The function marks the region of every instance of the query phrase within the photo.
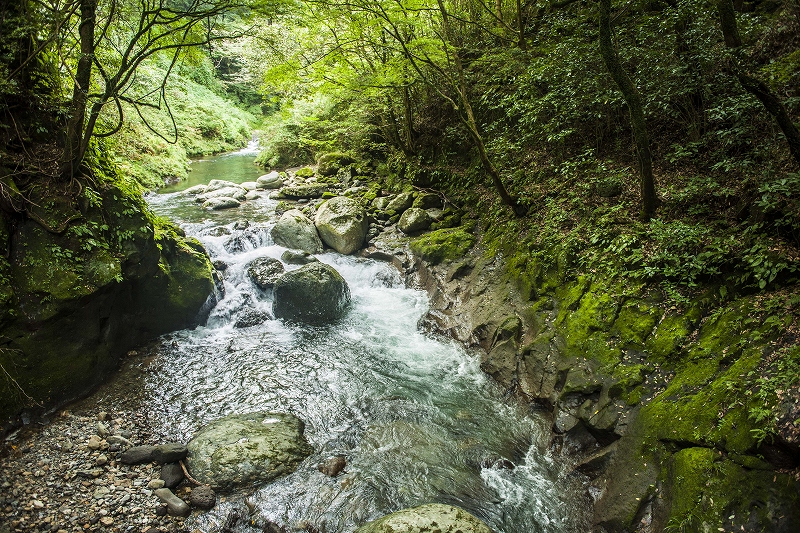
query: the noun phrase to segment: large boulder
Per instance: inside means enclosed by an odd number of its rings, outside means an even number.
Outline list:
[[[398,222],[398,227],[403,233],[412,234],[420,232],[429,229],[434,220],[430,216],[424,209],[412,207],[404,211]]]
[[[463,509],[454,506],[443,504],[427,504],[392,513],[358,528],[355,533],[492,533],[491,529],[483,522]]]
[[[353,162],[352,158],[346,154],[339,152],[330,152],[319,157],[317,172],[322,176],[331,176],[336,175],[341,168]]]
[[[366,210],[354,199],[342,196],[338,196],[327,201],[320,206],[315,217],[315,224],[318,232],[323,242],[341,254],[350,254],[360,249],[363,245],[369,225]]]
[[[283,214],[271,231],[271,235],[276,244],[290,248],[304,251],[310,254],[314,254],[322,252],[323,246],[313,222],[300,211],[296,209],[292,209]]]
[[[294,471],[297,467],[313,450],[304,437],[304,422],[290,414],[267,412],[256,412],[247,414],[232,415],[212,422],[200,429],[188,445],[187,467],[193,477],[217,490],[228,491],[241,487],[268,482]]]
[[[285,269],[280,260],[270,257],[260,257],[255,259],[248,264],[247,271],[248,275],[255,285],[261,289],[266,290],[272,287],[277,279],[284,273]]]
[[[329,192],[329,186],[325,184],[306,184],[282,187],[278,192],[279,198],[296,200],[321,198],[325,192]]]
[[[340,318],[344,313],[350,302],[350,293],[348,285],[344,279],[332,266],[319,262],[313,262],[285,274],[278,279],[274,287],[274,295],[273,312],[276,317],[316,324],[323,324]]]

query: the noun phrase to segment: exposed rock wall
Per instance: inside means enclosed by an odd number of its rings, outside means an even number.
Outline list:
[[[118,364],[119,357],[131,348],[158,335],[195,324],[213,291],[212,268],[200,242],[184,237],[180,229],[152,215],[136,191],[126,191],[123,184],[107,182],[92,188],[87,185],[73,202],[58,196],[41,198],[38,211],[3,228],[2,240],[8,255],[0,261],[0,294],[4,303],[0,317],[0,426],[10,423],[25,410],[40,411],[81,394],[96,384]]]
[[[595,525],[597,532],[734,530],[787,532],[800,530],[800,448],[797,441],[774,436],[762,441],[749,410],[756,404],[742,385],[744,376],[762,368],[776,325],[761,324],[752,298],[745,297],[710,315],[703,312],[702,302],[696,302],[681,311],[667,308],[647,287],[624,287],[583,277],[570,279],[559,271],[540,273],[533,279],[513,270],[503,257],[488,257],[474,249],[466,254],[443,234],[411,242],[412,255],[404,256],[396,242],[382,250],[407,272],[408,280],[428,290],[433,308],[423,320],[426,327],[450,335],[469,346],[482,348],[482,369],[521,400],[552,415],[555,448],[560,448],[576,468],[590,477],[596,494]]]

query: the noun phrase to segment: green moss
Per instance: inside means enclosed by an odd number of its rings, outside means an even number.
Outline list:
[[[700,309],[696,307],[684,313],[668,315],[662,319],[651,336],[647,339],[645,347],[651,355],[651,361],[662,363],[676,356],[695,328],[700,316]]]
[[[312,168],[308,167],[305,167],[298,169],[295,173],[296,176],[302,178],[308,178],[314,176],[314,171]]]
[[[347,154],[342,152],[331,152],[322,155],[318,158],[317,165],[318,163],[317,172],[322,176],[332,176],[336,174],[339,169],[353,162],[353,158]]]
[[[424,260],[434,265],[464,257],[475,244],[475,237],[462,227],[450,229],[444,229],[433,231],[411,241],[410,246],[413,253]]]
[[[662,313],[661,309],[636,299],[632,299],[625,302],[622,306],[610,332],[619,338],[620,343],[623,347],[640,349],[644,348],[645,341],[653,331]]]
[[[768,471],[745,468],[713,449],[693,447],[681,450],[674,454],[670,463],[667,482],[671,499],[668,515],[664,519],[664,531],[789,531],[800,519],[800,496],[797,489],[800,485],[791,476]]]

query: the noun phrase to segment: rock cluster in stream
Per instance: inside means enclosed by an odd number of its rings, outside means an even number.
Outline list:
[[[164,443],[157,445],[137,445],[147,433],[139,421],[116,417],[106,412],[77,413],[62,411],[51,423],[36,431],[24,431],[26,435],[13,434],[8,438],[0,465],[3,475],[0,485],[0,533],[21,532],[31,533],[46,532],[108,531],[161,533],[187,531],[181,523],[194,509],[208,510],[216,503],[216,496],[210,488],[188,483],[178,462],[186,457],[188,447],[179,443]]]

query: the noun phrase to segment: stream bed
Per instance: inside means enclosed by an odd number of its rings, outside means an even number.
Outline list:
[[[352,292],[352,306],[343,320],[328,327],[301,327],[273,319],[253,320],[271,314],[272,295],[257,288],[247,275],[247,264],[263,256],[279,258],[286,249],[274,244],[268,232],[275,221],[275,201],[263,196],[234,210],[206,211],[179,190],[214,178],[240,182],[252,180],[259,174],[250,151],[194,162],[191,181],[147,198],[155,212],[170,217],[203,243],[214,261],[224,263],[224,294],[212,311],[205,326],[173,333],[162,340],[150,372],[142,375],[145,414],[155,433],[166,440],[188,441],[203,424],[231,414],[265,410],[293,413],[306,422],[306,437],[316,451],[294,473],[245,494],[230,495],[211,512],[188,519],[188,527],[217,532],[232,509],[246,505],[249,513],[290,528],[306,524],[326,533],[351,532],[361,524],[400,509],[433,502],[458,505],[484,520],[496,533],[579,532],[588,530],[585,483],[546,452],[550,434],[547,422],[518,405],[505,401],[501,390],[479,370],[479,358],[451,340],[419,331],[418,323],[429,307],[425,292],[405,286],[392,264],[328,253],[317,256],[343,274]],[[336,454],[347,457],[347,469],[335,479],[318,472],[317,464]]]

